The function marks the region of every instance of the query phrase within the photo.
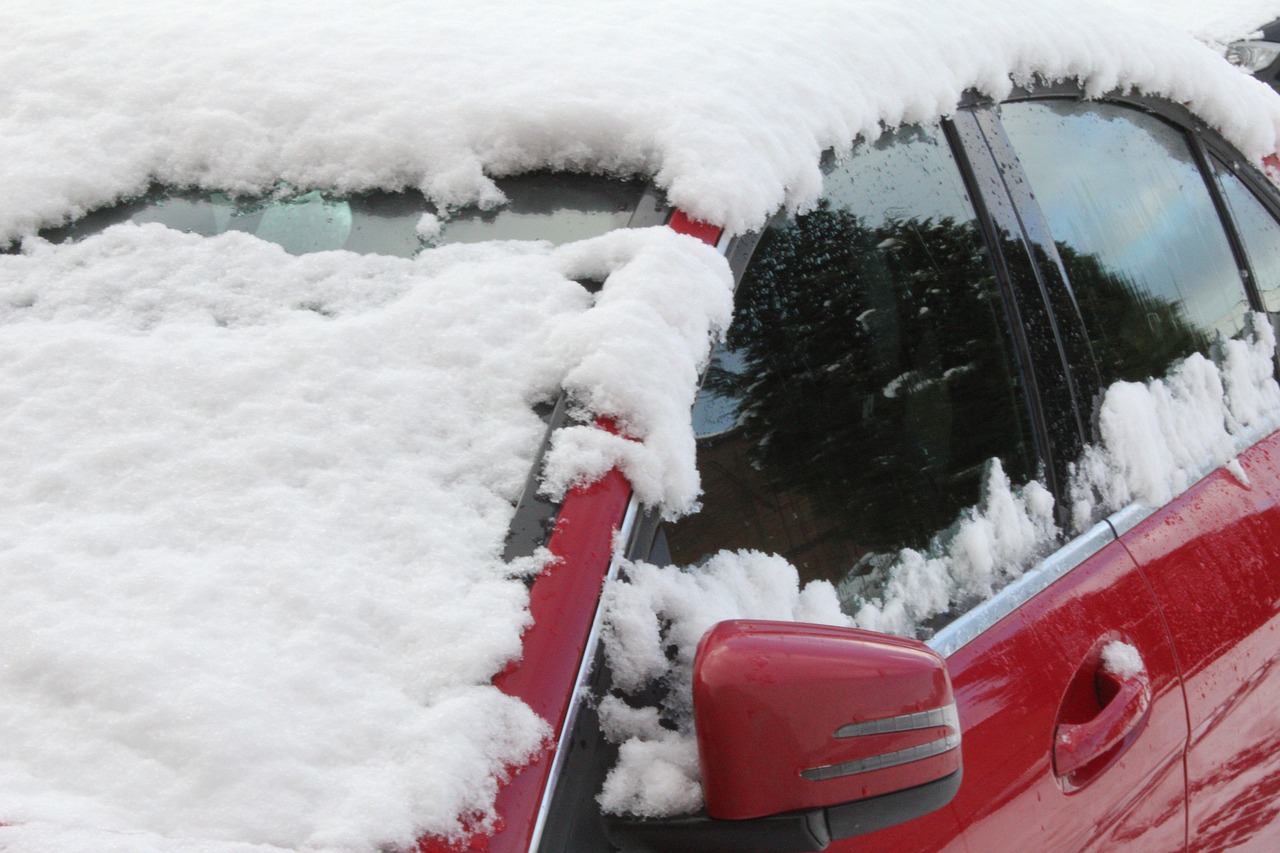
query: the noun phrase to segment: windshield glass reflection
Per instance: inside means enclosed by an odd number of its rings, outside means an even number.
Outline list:
[[[693,564],[723,549],[752,549],[781,554],[798,567],[803,578],[836,580],[874,569],[877,560],[906,547],[923,547],[978,498],[988,460],[999,456],[1016,479],[1034,470],[1027,417],[1000,298],[973,212],[947,145],[938,133],[918,130],[889,136],[829,169],[820,206],[804,215],[776,220],[767,229],[738,290],[736,318],[725,345],[715,354],[694,412],[704,490],[702,511],[667,529],[667,545],[676,564]]]
[[[644,189],[644,183],[568,173],[535,173],[496,181],[509,202],[488,212],[472,208],[441,213],[418,192],[376,192],[337,198],[317,191],[260,198],[233,197],[222,193],[167,192],[160,189],[142,198],[92,213],[67,227],[48,230],[41,235],[55,242],[80,239],[122,222],[159,223],[181,231],[209,236],[238,230],[277,244],[293,255],[337,249],[409,257],[426,247],[493,240],[544,240],[559,244],[596,236],[627,225]]]

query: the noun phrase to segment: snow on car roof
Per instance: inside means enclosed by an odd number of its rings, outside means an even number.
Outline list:
[[[998,98],[1032,76],[1080,79],[1092,94],[1131,87],[1186,103],[1255,159],[1275,149],[1280,112],[1275,96],[1174,27],[1095,1],[962,0],[948,4],[855,0],[784,7],[763,0],[404,3],[40,3],[6,1],[0,44],[0,244],[23,237],[22,252],[0,255],[0,442],[10,449],[0,481],[0,567],[7,585],[0,607],[1,669],[0,844],[11,850],[344,850],[410,843],[419,833],[458,833],[462,816],[488,816],[497,774],[529,755],[546,732],[529,710],[487,684],[519,650],[530,564],[503,564],[502,541],[542,427],[529,408],[567,386],[584,411],[615,416],[640,444],[572,429],[553,451],[555,487],[621,463],[650,502],[683,512],[698,495],[688,414],[701,359],[729,313],[727,265],[707,247],[662,230],[616,234],[559,248],[536,242],[451,246],[400,259],[332,252],[298,258],[241,233],[203,239],[154,226],[120,226],[76,244],[52,245],[31,235],[158,184],[257,193],[283,185],[341,191],[416,186],[441,206],[502,201],[490,178],[543,167],[649,177],[688,213],[739,231],[761,225],[778,207],[812,204],[820,189],[819,156],[899,123],[931,121],[954,110],[967,89]],[[662,369],[636,375],[637,352],[651,353]],[[598,297],[575,284],[581,277],[606,279]],[[830,613],[830,601],[806,600],[809,612]]]
[[[819,192],[818,156],[824,149],[846,150],[857,136],[878,134],[880,126],[929,121],[954,109],[969,88],[998,98],[1032,75],[1081,79],[1092,94],[1129,86],[1187,104],[1255,159],[1276,149],[1277,101],[1171,25],[1098,0],[969,0],[947,3],[850,0],[793,7],[760,2],[511,3],[352,6],[334,1],[243,4],[96,3],[74,0],[51,12],[43,3],[8,2],[0,48],[0,79],[22,82],[0,91],[5,130],[0,136],[0,241],[145,189],[149,182],[258,190],[282,180],[298,186],[338,188],[418,186],[438,202],[456,204],[496,197],[485,176],[548,167],[650,175],[686,212],[737,230],[756,226],[783,204],[804,205]]]

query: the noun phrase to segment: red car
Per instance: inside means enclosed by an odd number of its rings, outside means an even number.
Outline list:
[[[705,489],[702,512],[670,525],[628,506],[626,481],[619,473],[567,497],[548,545],[565,563],[536,580],[524,660],[496,682],[560,723],[558,747],[513,777],[498,798],[505,828],[471,849],[761,851],[797,850],[1271,850],[1278,841],[1277,658],[1280,653],[1280,435],[1255,432],[1236,459],[1157,504],[1139,493],[1107,505],[1107,477],[1081,486],[1083,448],[1143,413],[1102,394],[1111,385],[1131,390],[1246,331],[1249,313],[1280,309],[1280,193],[1180,106],[1123,94],[1092,101],[1063,86],[1033,88],[1000,105],[975,99],[942,125],[901,131],[828,168],[823,200],[813,212],[775,220],[763,234],[722,243],[738,277],[737,318],[705,381],[694,415]],[[596,593],[619,525],[628,559],[688,566],[726,548],[782,553],[807,578],[850,586],[849,565],[869,583],[890,584],[881,554],[907,548],[942,553],[963,508],[996,500],[986,484],[995,457],[1015,484],[1040,475],[1079,530],[985,599],[953,576],[945,604],[912,620],[923,644],[855,631],[748,621],[722,622],[701,641],[692,685],[706,811],[667,819],[600,815],[596,797],[617,752],[601,737],[594,705],[612,684],[599,644]],[[719,233],[675,213],[670,226],[715,244]],[[1158,427],[1128,448],[1159,441]]]
[[[106,188],[42,165],[44,140],[13,156],[29,206],[0,222],[0,239],[40,236],[0,255],[0,321],[18,327],[44,312],[113,357],[151,346],[170,390],[203,381],[190,364],[245,374],[192,403],[170,432],[218,427],[228,447],[266,422],[261,450],[226,465],[202,437],[159,471],[180,484],[156,498],[128,475],[149,463],[148,419],[108,453],[95,443],[129,395],[43,405],[10,393],[12,407],[60,425],[67,409],[88,414],[64,464],[22,480],[18,505],[77,504],[76,467],[98,470],[106,523],[47,525],[89,570],[42,587],[65,560],[23,540],[9,566],[14,604],[88,600],[85,639],[46,638],[46,617],[12,629],[15,660],[0,676],[36,694],[0,770],[59,797],[0,800],[0,842],[39,847],[43,825],[64,819],[63,850],[89,830],[129,839],[132,778],[100,803],[79,776],[136,755],[139,778],[154,770],[146,679],[169,666],[126,617],[96,619],[130,595],[142,625],[178,626],[243,603],[282,656],[362,676],[364,628],[402,655],[368,681],[394,684],[390,724],[358,683],[340,712],[296,725],[268,687],[311,700],[310,676],[179,645],[175,659],[198,670],[266,669],[264,693],[202,688],[153,725],[177,770],[152,786],[195,815],[150,814],[139,840],[290,846],[510,853],[1278,849],[1280,827],[1280,402],[1273,317],[1280,312],[1280,188],[1228,140],[1249,137],[1209,95],[1234,90],[1229,67],[1193,96],[1138,94],[1143,61],[1112,69],[1106,49],[1044,38],[991,70],[924,50],[915,80],[939,72],[940,93],[874,103],[860,142],[832,143],[830,127],[860,133],[839,109],[816,131],[787,124],[820,106],[783,104],[777,136],[746,125],[729,94],[678,104],[761,159],[679,171],[707,125],[677,123],[644,137],[649,111],[624,102],[616,115],[574,90],[542,117],[518,74],[495,85],[494,102],[441,97],[435,148],[411,136],[432,112],[396,88],[376,122],[356,108],[381,96],[356,61],[350,99],[327,111],[328,58],[300,50],[296,78],[274,102],[245,82],[244,115],[180,80],[156,91],[193,112],[144,127],[175,137],[138,153],[127,98],[118,123],[100,121]],[[531,344],[527,364],[476,363],[519,326],[391,324],[399,298],[475,315],[469,285],[504,295],[526,267],[542,278],[510,300],[560,299],[565,317],[598,309],[616,325],[551,324],[550,349],[603,351],[630,371],[604,393],[578,374],[558,375]],[[509,464],[476,489],[469,469],[510,449],[438,402],[395,410],[410,427],[381,442],[379,404],[419,382],[427,354],[443,385],[453,369],[530,374],[513,407],[536,405],[546,431],[522,490]],[[328,769],[330,726],[358,717],[380,763],[338,743],[353,772],[339,784],[376,793],[307,812],[313,783],[250,724],[227,739],[284,779],[299,827],[275,821],[275,800],[261,803],[260,827],[218,821],[259,797],[253,772],[219,757],[188,719],[218,727],[231,710],[264,707]],[[382,483],[434,452],[450,503],[510,527],[501,556],[476,546],[496,574],[460,615],[434,609],[449,642],[417,632],[413,611],[474,590],[413,585],[421,569],[450,580],[453,529],[423,547],[400,533],[432,522],[359,496],[413,497],[417,475]],[[253,547],[297,520],[275,508],[301,493],[338,496],[277,553],[303,549],[317,561],[347,545],[347,519],[371,516],[371,565],[278,576]],[[152,595],[179,571],[129,574],[153,552],[198,575],[208,536],[246,566],[243,586]],[[49,145],[59,169],[91,149],[74,117],[89,82],[53,71],[70,95],[22,103],[28,122],[71,129]],[[32,745],[48,708],[93,709],[128,736],[85,751]],[[395,376],[349,404],[342,453],[312,443],[347,372],[393,353]],[[126,265],[153,243],[181,260],[134,290],[83,276],[93,263]],[[377,739],[404,714],[422,739],[484,721],[398,777],[395,759],[421,742]],[[677,176],[750,178],[757,164],[849,143],[814,171],[779,169],[731,192]],[[36,333],[9,345],[0,355],[15,385],[62,353]],[[279,372],[234,360],[284,313],[291,325]],[[695,446],[701,482],[669,487],[642,454],[679,456]],[[142,688],[97,675],[99,635],[120,642]],[[358,344],[314,366],[307,352],[347,311]],[[698,386],[688,431],[682,405],[634,406],[633,389]],[[666,284],[627,302],[612,275],[636,258],[667,260],[635,279]],[[480,779],[458,807],[435,813],[422,769],[444,790],[455,776]],[[500,271],[431,291],[428,272],[498,258]],[[377,476],[352,493],[331,472],[367,449]],[[285,442],[263,418],[277,392],[302,415]],[[165,326],[174,310],[215,344],[211,355]],[[472,652],[480,659],[458,683],[421,677]],[[469,439],[430,453],[410,439],[433,430]],[[733,271],[733,322],[724,326],[715,285]],[[601,71],[604,89],[644,75],[624,61]],[[170,501],[179,509],[134,533],[133,518]],[[71,659],[91,687],[44,677]],[[309,258],[297,261],[228,231],[250,232]],[[419,253],[427,245],[508,240],[482,249]],[[123,355],[98,385],[143,373]],[[237,250],[271,267],[258,280],[235,265]],[[234,622],[214,630],[233,649],[251,645]],[[171,312],[165,290],[176,282],[195,294]],[[498,629],[476,625],[488,607],[509,610]],[[272,292],[263,307],[234,301],[257,286]],[[407,75],[420,59],[416,50],[389,52]],[[538,148],[560,120],[572,142]],[[126,579],[97,596],[102,565]],[[373,595],[382,563],[405,570]],[[363,262],[330,250],[416,258]],[[453,34],[466,56],[500,56]],[[413,716],[459,698],[450,717]],[[311,656],[320,634],[341,644]],[[265,54],[233,55],[235,70]]]

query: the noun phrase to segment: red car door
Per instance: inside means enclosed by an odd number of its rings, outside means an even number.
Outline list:
[[[1221,468],[1126,533],[1122,541],[1142,566],[1158,598],[1176,642],[1176,650],[1186,690],[1191,732],[1187,755],[1190,850],[1249,849],[1271,851],[1280,848],[1280,729],[1277,716],[1280,705],[1280,673],[1274,671],[1280,652],[1280,434],[1274,434],[1239,456],[1246,481]]]
[[[1047,587],[1019,605],[1024,591],[1014,586],[955,627],[979,626],[992,610],[1014,609],[947,657],[963,732],[964,782],[952,803],[935,813],[884,831],[848,840],[830,849],[845,851],[920,850],[1113,850],[1170,851],[1183,849],[1185,828],[1182,748],[1186,732],[1186,715],[1171,646],[1156,602],[1137,567],[1103,525],[1026,577],[1035,586],[1057,575]],[[1055,744],[1060,725],[1074,723],[1103,728],[1123,710],[1115,698],[1103,705],[1099,700],[1101,649],[1115,639],[1130,643],[1140,652],[1149,681],[1150,705],[1136,715],[1118,743],[1072,774],[1060,775],[1055,764]],[[1088,549],[1106,541],[1101,550],[1072,568],[1076,548]],[[944,631],[933,643],[946,649],[953,633]]]
[[[1278,849],[1280,830],[1274,826],[1280,785],[1280,732],[1276,712],[1280,681],[1271,671],[1280,651],[1280,522],[1276,435],[1255,444],[1230,465],[1195,482],[1204,469],[1204,445],[1223,442],[1227,427],[1239,435],[1274,417],[1254,389],[1233,387],[1232,369],[1221,353],[1242,343],[1218,344],[1220,370],[1190,353],[1211,351],[1211,340],[1240,335],[1248,308],[1273,307],[1280,236],[1272,213],[1222,164],[1233,158],[1224,146],[1219,160],[1207,150],[1214,137],[1171,109],[1150,103],[1085,104],[1045,100],[1003,106],[1002,119],[1056,240],[1104,381],[1129,380],[1100,406],[1099,439],[1112,444],[1111,483],[1093,480],[1093,487],[1135,502],[1115,523],[1124,545],[1146,577],[1168,625],[1185,690],[1189,720],[1187,755],[1189,849]],[[1140,315],[1114,310],[1090,275],[1099,268],[1121,277],[1144,304]],[[1217,396],[1204,390],[1222,381]]]

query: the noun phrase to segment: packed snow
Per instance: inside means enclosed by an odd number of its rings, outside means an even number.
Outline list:
[[[1112,641],[1102,648],[1102,664],[1105,671],[1122,678],[1132,678],[1144,672],[1145,666],[1138,650],[1131,644],[1121,641]]]
[[[847,151],[858,135],[877,136],[883,126],[929,121],[954,109],[969,88],[999,98],[1032,76],[1081,79],[1092,94],[1130,86],[1189,105],[1255,160],[1275,150],[1280,107],[1275,97],[1161,15],[1119,0],[968,0],[953,2],[850,0],[793,7],[763,0],[623,0],[532,4],[517,1],[353,4],[332,0],[278,0],[269,3],[66,0],[55,8],[29,0],[6,0],[0,43],[0,109],[0,243],[145,189],[151,182],[259,192],[281,181],[309,188],[419,187],[439,204],[494,203],[501,195],[487,177],[545,167],[650,175],[676,206],[735,231],[760,226],[778,207],[811,205],[820,193],[822,151]]]
[[[0,673],[0,816],[17,827],[0,830],[5,849],[82,850],[81,831],[126,829],[140,848],[185,850],[193,838],[285,848],[366,849],[459,830],[458,816],[488,814],[497,776],[541,745],[547,724],[487,682],[518,650],[528,611],[524,575],[538,566],[502,563],[502,541],[544,428],[531,406],[566,386],[584,406],[622,421],[651,467],[679,472],[669,483],[654,478],[655,500],[690,501],[693,444],[670,439],[688,432],[690,379],[671,388],[629,381],[628,352],[662,351],[669,373],[692,378],[729,306],[729,273],[713,249],[663,228],[618,232],[561,247],[519,242],[453,246],[406,259],[330,252],[298,257],[244,233],[205,238],[150,225],[125,225],[65,247],[30,240],[21,255],[0,255],[0,440],[10,449],[0,482],[1,643],[7,652]],[[557,446],[557,470],[581,478],[572,450]],[[595,297],[575,281],[586,276],[605,281]],[[616,465],[606,444],[587,463]],[[50,823],[70,828],[59,844]],[[660,307],[633,313],[635,301]]]
[[[1033,77],[1080,79],[1091,94],[1130,87],[1185,103],[1256,161],[1276,148],[1280,101],[1182,31],[1101,0],[961,0],[948,4],[854,0],[792,8],[761,0],[356,4],[327,0],[201,3],[3,0],[0,62],[0,247],[21,239],[21,254],[0,255],[0,434],[10,449],[0,481],[3,663],[1,670],[0,847],[34,851],[370,850],[490,817],[496,777],[528,756],[547,734],[542,720],[489,686],[490,676],[518,654],[531,564],[505,565],[498,555],[542,426],[529,407],[567,387],[580,415],[612,415],[631,441],[576,427],[556,439],[547,481],[554,493],[616,465],[668,516],[694,509],[698,488],[687,409],[710,338],[728,319],[727,268],[709,249],[660,231],[618,235],[556,249],[534,242],[445,247],[405,260],[326,253],[296,259],[249,236],[187,237],[157,227],[120,226],[79,244],[47,245],[34,233],[159,184],[253,194],[285,186],[343,192],[419,187],[441,210],[503,202],[492,178],[542,167],[647,177],[690,214],[737,231],[759,226],[779,208],[812,205],[821,189],[820,156],[902,123],[930,121],[953,110],[967,89],[998,98]],[[706,612],[841,621],[830,586],[799,589],[787,568],[757,554],[722,558],[739,589],[707,592]],[[1046,513],[1043,493],[1011,490],[995,469],[963,550],[972,567],[957,590],[987,590],[995,560],[1036,541]],[[674,739],[672,764],[665,809],[696,801],[684,740]],[[926,606],[873,602],[885,621],[914,622],[952,593]],[[635,786],[612,781],[611,803],[631,809]],[[417,226],[424,239],[439,233],[442,218],[428,213]],[[575,278],[607,279],[595,298]],[[1016,537],[1005,543],[1000,518],[1015,519]]]
[[[781,557],[754,552],[722,552],[701,566],[685,569],[637,563],[626,565],[626,579],[612,583],[605,593],[607,620],[604,633],[606,656],[616,689],[633,695],[660,683],[666,692],[662,708],[635,708],[615,696],[605,696],[598,709],[605,734],[621,744],[619,762],[607,778],[600,800],[605,811],[654,816],[691,812],[702,805],[692,707],[692,668],[698,641],[715,623],[728,619],[748,618],[850,625],[830,583],[819,581],[800,586],[795,569]],[[662,726],[663,718],[677,728]]]
[[[1233,41],[1247,38],[1259,31],[1262,26],[1280,17],[1280,3],[1275,0],[1233,0],[1229,2],[1207,3],[1202,0],[1125,0],[1130,10],[1147,12],[1153,16],[1183,29],[1207,44],[1220,50]]]

